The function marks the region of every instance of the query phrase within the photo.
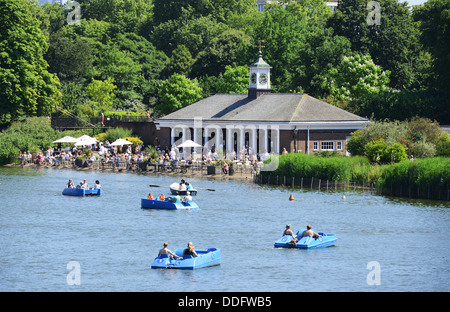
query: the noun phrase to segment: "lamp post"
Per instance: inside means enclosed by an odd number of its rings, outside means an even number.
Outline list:
[[[93,115],[93,120],[92,118],[93,126],[93,138],[94,136],[94,132],[95,126],[94,125],[95,111],[95,107],[92,103],[91,109],[92,107]]]

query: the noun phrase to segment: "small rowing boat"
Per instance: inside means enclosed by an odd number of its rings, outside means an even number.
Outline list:
[[[293,239],[291,235],[285,235],[283,236],[275,242],[274,247],[291,248],[308,249],[325,247],[332,246],[336,244],[337,239],[336,235],[332,234],[326,234],[322,232],[318,232],[319,237],[315,238],[311,237],[302,237],[296,244],[291,240]],[[300,237],[304,230],[297,232],[297,237]]]
[[[89,196],[98,196],[102,195],[102,189],[98,189],[94,188],[93,189],[73,188],[66,188],[62,191],[62,195],[75,196],[82,196],[80,197]]]
[[[181,259],[173,259],[168,255],[161,255],[155,258],[151,266],[152,269],[187,269],[191,270],[210,266],[219,265],[221,260],[221,250],[216,248],[210,248],[206,250],[195,250],[199,257],[194,257],[190,255],[186,255]],[[174,251],[175,254],[181,257],[185,248],[181,248]]]
[[[179,202],[172,202],[168,200],[172,197],[169,197],[164,200],[154,199],[141,198],[141,208],[152,209],[162,209],[173,210],[188,209],[192,209],[199,208],[197,204],[193,201]]]

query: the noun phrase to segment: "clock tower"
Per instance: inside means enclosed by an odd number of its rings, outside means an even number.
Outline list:
[[[259,55],[256,61],[249,66],[249,80],[248,97],[254,99],[261,95],[271,93],[270,78],[270,72],[271,66],[263,60],[261,51],[259,51]]]

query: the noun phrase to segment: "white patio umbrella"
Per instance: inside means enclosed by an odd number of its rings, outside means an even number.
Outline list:
[[[186,140],[186,141],[176,147],[178,148],[195,147],[201,147],[201,145],[196,143],[191,140]]]
[[[119,139],[118,139],[109,145],[114,146],[119,146],[128,145],[132,145],[133,143],[121,138]]]
[[[91,137],[87,135],[84,135],[82,136],[78,138],[77,137],[77,141],[91,140],[95,140],[97,143],[97,139],[96,139],[93,137]]]
[[[91,138],[87,138],[82,140],[79,140],[73,145],[78,146],[82,146],[93,145],[97,143],[97,140],[95,138],[89,137]]]
[[[53,142],[54,143],[74,143],[78,141],[78,139],[76,138],[74,138],[70,136],[66,136]]]

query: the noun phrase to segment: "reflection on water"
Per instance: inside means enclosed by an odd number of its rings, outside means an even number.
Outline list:
[[[180,211],[145,210],[140,208],[140,198],[146,196],[150,190],[153,194],[168,193],[167,188],[149,188],[150,184],[167,186],[179,179],[167,176],[46,169],[0,168],[0,236],[0,291],[276,291],[305,291],[298,284],[326,291],[449,291],[450,246],[446,238],[450,233],[449,203],[443,202],[405,200],[372,195],[368,193],[346,192],[346,199],[341,198],[343,193],[323,192],[256,185],[252,183],[229,180],[225,182],[208,179],[187,179],[195,186],[215,189],[215,192],[202,191],[194,198],[201,209]],[[170,250],[183,247],[191,240],[198,249],[213,247],[222,249],[222,264],[218,266],[193,271],[153,270],[149,266],[166,240]],[[336,234],[338,238],[336,247],[314,250],[277,249],[272,246],[289,222],[295,232],[303,228],[309,223],[313,225],[313,230]],[[80,198],[60,195],[70,177],[77,183],[85,178],[91,183],[98,178],[104,189],[104,196]],[[81,269],[80,285],[67,285],[67,275],[71,272],[66,267],[70,261],[78,261]],[[381,272],[381,285],[368,285],[367,276],[370,272],[366,265],[372,261],[379,263]],[[288,200],[290,193],[296,198],[292,203]]]

